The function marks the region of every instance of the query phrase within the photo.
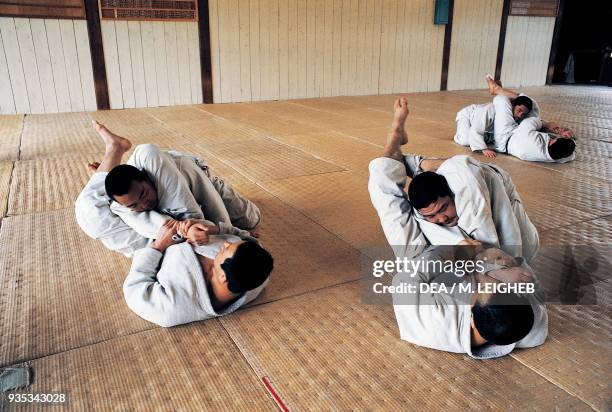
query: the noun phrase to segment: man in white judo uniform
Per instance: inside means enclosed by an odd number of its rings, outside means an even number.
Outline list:
[[[103,125],[93,124],[105,143],[106,149],[102,162],[88,165],[92,176],[75,203],[76,216],[80,226],[90,237],[101,240],[107,248],[132,256],[132,265],[124,284],[124,293],[128,306],[141,317],[162,326],[171,326],[227,314],[252,300],[263,290],[273,266],[273,258],[248,232],[232,225],[232,218],[248,227],[255,227],[260,221],[259,210],[249,201],[242,198],[220,179],[212,176],[195,157],[174,153],[165,153],[150,145],[139,145],[130,159],[131,165],[120,165],[122,156],[132,146],[129,141],[108,131]],[[216,221],[204,220],[205,212]]]
[[[524,160],[563,163],[575,159],[575,143],[572,138],[574,133],[566,128],[562,128],[552,122],[545,122],[540,119],[540,109],[536,102],[527,96],[504,88],[487,75],[486,79],[490,94],[495,96],[492,103],[468,106],[458,112],[456,120],[457,124],[457,132],[454,138],[456,143],[469,147],[474,151],[481,151],[485,157],[496,157],[496,152],[507,153]]]
[[[474,257],[482,259],[484,254],[494,253],[493,260],[500,263],[486,268],[484,272],[463,281],[473,285],[495,283],[515,284],[535,281],[533,274],[523,259],[513,257],[498,249],[480,250],[481,244],[496,239],[491,231],[498,223],[500,231],[510,230],[516,242],[520,226],[514,213],[523,209],[513,207],[504,175],[496,176],[497,171],[479,163],[469,163],[465,157],[449,163],[445,170],[443,162],[404,156],[400,148],[408,141],[403,125],[408,114],[407,100],[402,98],[395,102],[395,116],[390,135],[382,157],[373,160],[370,164],[369,190],[373,204],[377,211],[387,240],[398,258],[447,261],[455,259],[455,250],[440,246],[431,248],[430,244],[471,245],[480,255]],[[415,276],[403,273],[396,275],[393,282],[396,286],[403,283],[417,285],[416,293],[408,294],[395,293],[392,298],[401,338],[410,342],[435,349],[467,354],[476,358],[488,358],[506,355],[516,347],[530,347],[542,344],[547,336],[547,316],[544,308],[535,295],[525,296],[473,291],[457,296],[452,293],[421,293],[419,283],[447,282],[449,275],[420,269]],[[459,200],[457,194],[436,197],[433,202],[415,210],[404,191],[407,177],[420,168],[437,168],[451,172],[459,170],[469,176],[468,184],[484,190],[486,196],[470,200],[463,196],[471,193],[460,193],[463,199]],[[475,224],[473,232],[469,233],[462,229],[449,235],[444,233],[462,221],[462,214],[469,222],[468,230]],[[494,197],[505,197],[505,201],[487,205],[489,189]],[[537,244],[537,233],[524,214],[530,232]],[[483,167],[486,172],[479,176],[471,171]],[[460,183],[460,176],[453,176],[452,182]],[[440,231],[422,230],[429,225]],[[505,216],[494,216],[491,211],[501,213]],[[451,280],[457,281],[457,277],[450,273]],[[532,245],[525,250],[534,249]]]
[[[400,148],[408,141],[403,125],[408,114],[407,100],[403,98],[395,102],[395,117],[390,137],[384,151],[384,156],[373,160],[370,164],[369,188],[371,200],[379,215],[386,236],[390,244],[399,239],[412,248],[412,256],[419,254],[427,245],[456,245],[474,240],[493,246],[500,247],[513,256],[523,257],[529,261],[536,255],[539,247],[539,237],[536,229],[527,216],[515,187],[508,173],[496,166],[479,162],[467,156],[455,156],[447,160],[424,159],[415,155],[404,156]],[[390,212],[396,209],[396,202],[406,212],[401,215]],[[408,176],[412,178],[408,191],[409,201],[404,190]]]

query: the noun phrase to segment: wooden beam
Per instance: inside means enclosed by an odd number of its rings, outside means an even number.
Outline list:
[[[546,85],[551,85],[553,80],[554,74],[555,64],[559,43],[561,30],[562,20],[564,13],[565,4],[565,0],[560,0],[558,9],[558,13],[556,18],[552,41],[546,80]]]
[[[86,16],[93,71],[97,108],[99,110],[105,110],[110,109],[109,97],[104,54],[98,3],[98,0],[85,0]]]
[[[510,4],[511,0],[504,0],[501,19],[499,39],[498,43],[496,64],[495,73],[494,77],[496,81],[500,81],[502,68],[506,34],[508,17],[510,9]]]
[[[441,81],[440,90],[443,91],[447,90],[447,86],[449,65],[451,44],[452,30],[453,15],[454,5],[454,0],[449,0],[449,10],[448,23],[445,28],[444,38],[443,55],[442,62]]]
[[[198,0],[198,18],[199,40],[201,75],[203,102],[206,103],[213,103],[212,71],[211,60],[210,30],[209,25],[209,9],[208,0]]]

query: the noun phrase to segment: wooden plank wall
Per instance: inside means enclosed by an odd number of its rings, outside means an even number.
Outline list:
[[[102,20],[101,25],[108,83],[110,103],[112,109],[161,106],[202,103],[202,94],[200,64],[198,29],[198,22],[119,21]]]
[[[501,19],[503,8],[503,0],[454,0],[454,6],[452,36],[448,78],[448,90],[477,89],[486,87],[483,76],[487,73],[493,74],[495,70]]]
[[[48,19],[37,19],[0,17],[0,114],[19,113],[45,113],[96,110],[96,101],[86,20]]]
[[[545,84],[548,67],[548,63],[555,22],[555,17],[543,17],[509,16],[506,34],[501,80],[507,87],[536,86]]]
[[[213,0],[209,1],[214,102],[233,102],[344,95],[354,95],[439,90],[444,32],[444,26],[433,24],[434,2],[417,0]]]

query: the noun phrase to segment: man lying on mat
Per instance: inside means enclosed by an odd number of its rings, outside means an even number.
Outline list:
[[[371,200],[379,216],[386,237],[390,245],[408,245],[411,249],[407,252],[413,257],[430,245],[455,245],[468,242],[473,239],[505,250],[513,256],[519,256],[531,260],[537,253],[539,246],[539,237],[536,229],[529,219],[522,205],[521,200],[509,175],[499,167],[479,162],[467,156],[455,156],[447,160],[424,159],[420,156],[403,154],[400,147],[409,141],[403,126],[409,112],[406,98],[396,100],[394,107],[395,111],[392,129],[382,156],[371,161],[369,167],[370,172],[369,189]],[[408,176],[412,178],[408,190],[408,197],[404,190]]]
[[[164,222],[170,218],[178,220],[193,219],[205,219],[219,224],[221,230],[234,230],[231,226],[254,233],[262,218],[257,206],[241,196],[222,179],[213,175],[203,161],[194,156],[172,151],[165,152],[150,144],[138,145],[124,166],[120,164],[122,156],[132,147],[128,140],[110,132],[107,128],[94,121],[94,127],[105,143],[105,155],[102,163],[90,163],[88,167],[92,177],[76,201],[76,216],[81,228],[92,238],[101,240],[107,248],[123,253],[129,256],[155,238]],[[92,203],[99,207],[88,207]]]
[[[497,152],[507,153],[526,161],[554,162],[563,163],[573,160],[575,156],[575,143],[572,130],[563,128],[552,122],[545,122],[541,120],[539,107],[535,101],[527,96],[502,87],[499,83],[495,82],[491,76],[487,74],[486,79],[490,94],[496,96],[491,104],[471,105],[464,108],[456,114],[457,132],[454,138],[455,142],[464,146],[468,146],[474,151],[481,150],[486,157],[495,157]]]
[[[546,309],[542,302],[539,285],[528,265],[523,261],[513,258],[498,248],[484,248],[474,240],[471,246],[456,247],[434,246],[428,248],[419,258],[420,264],[414,273],[400,272],[393,277],[393,285],[396,289],[393,295],[394,310],[399,329],[401,339],[425,347],[458,353],[465,353],[474,358],[485,359],[507,355],[515,348],[528,348],[543,344],[548,334],[548,319]],[[464,262],[475,262],[473,273],[466,274]],[[457,265],[455,270],[450,272],[446,269],[449,262]],[[411,292],[400,288],[414,286]]]
[[[129,159],[130,165],[120,165],[122,155],[132,147],[128,140],[110,133],[105,127],[93,122],[105,143],[105,154],[102,162],[88,165],[92,176],[75,203],[76,219],[83,231],[93,238],[102,240],[105,246],[133,257],[131,269],[124,283],[124,294],[129,307],[142,317],[161,326],[170,326],[227,314],[252,300],[263,290],[273,266],[273,258],[247,231],[233,226],[231,222],[237,222],[245,228],[255,228],[260,220],[259,209],[249,201],[241,197],[220,179],[210,175],[199,159],[175,152],[164,153],[152,145],[140,145]]]

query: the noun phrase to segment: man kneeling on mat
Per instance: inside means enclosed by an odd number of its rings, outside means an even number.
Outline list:
[[[105,155],[101,162],[88,165],[92,176],[77,200],[75,206],[77,220],[83,231],[93,238],[101,240],[109,249],[121,252],[133,258],[130,271],[124,282],[124,293],[128,306],[144,319],[166,327],[228,314],[256,298],[265,286],[273,266],[273,258],[248,231],[235,227],[232,223],[237,222],[246,228],[255,228],[260,222],[259,209],[249,201],[241,197],[220,179],[211,176],[198,158],[176,152],[164,153],[152,145],[140,145],[128,161],[133,165],[120,165],[122,155],[132,147],[128,140],[109,132],[105,127],[94,122],[94,126],[105,143]]]

